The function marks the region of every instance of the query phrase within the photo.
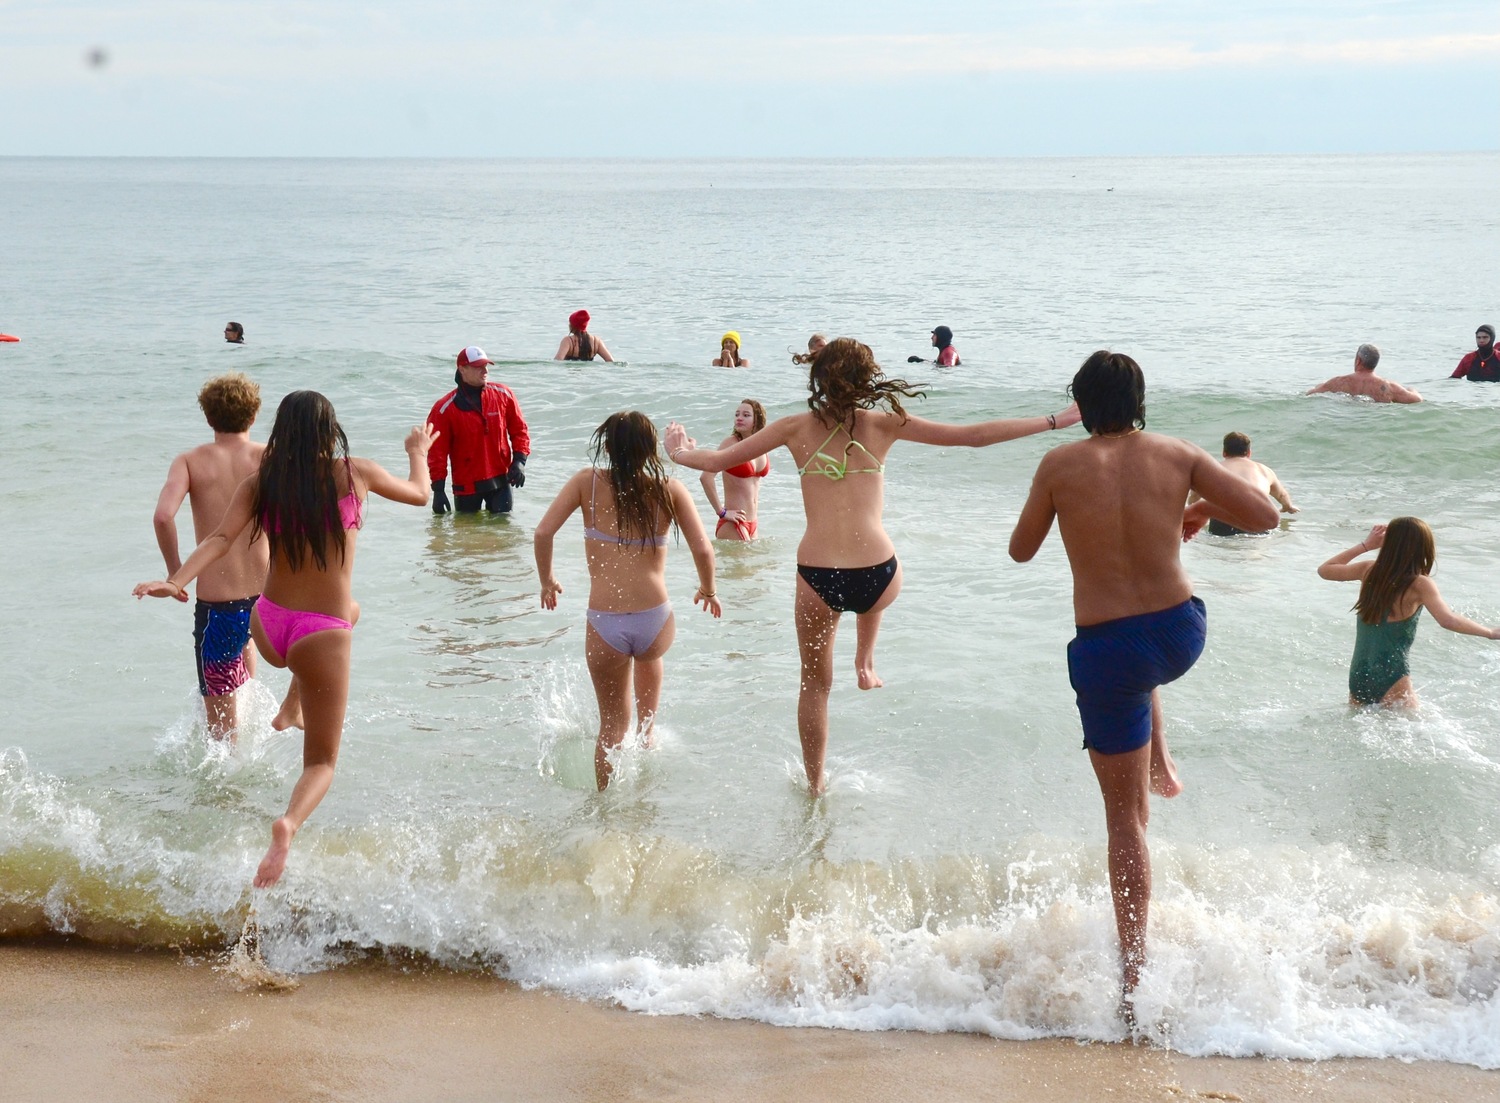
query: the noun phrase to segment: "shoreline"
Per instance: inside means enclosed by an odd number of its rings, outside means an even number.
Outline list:
[[[414,965],[361,964],[303,977],[293,991],[243,987],[210,956],[114,950],[70,943],[0,942],[0,1001],[9,1021],[0,1044],[0,1102],[102,1097],[117,1101],[231,1099],[244,1103],[260,1100],[736,1100],[867,1103],[870,1098],[973,1099],[1042,1103],[1098,1099],[1362,1102],[1500,1097],[1500,1072],[1433,1062],[1362,1058],[1309,1062],[1259,1058],[1193,1058],[1162,1049],[1056,1039],[1016,1042],[981,1035],[787,1028],[746,1021],[644,1015],[520,986],[493,976]]]

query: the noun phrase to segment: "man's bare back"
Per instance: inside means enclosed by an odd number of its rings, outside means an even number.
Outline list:
[[[1121,435],[1098,435],[1054,449],[1043,458],[1010,545],[1011,556],[1021,562],[1032,558],[1056,517],[1073,572],[1075,623],[1087,625],[1164,609],[1188,599],[1192,589],[1179,557],[1184,531],[1183,504],[1192,490],[1204,498],[1205,521],[1210,515],[1247,530],[1274,528],[1277,510],[1263,491],[1231,473],[1200,447],[1175,438],[1134,431]]]
[[[216,528],[240,483],[258,471],[265,445],[249,440],[247,435],[216,433],[216,441],[196,447],[175,459],[155,517],[160,541],[164,522],[172,526],[172,550],[175,554],[175,515],[185,494],[191,506],[195,542],[200,542]],[[197,595],[200,600],[216,602],[243,599],[260,593],[268,566],[268,545],[263,537],[252,544],[248,528],[225,556],[197,581]],[[170,574],[180,563],[172,564],[165,542],[162,548]]]
[[[1310,390],[1307,394],[1328,393],[1338,393],[1367,398],[1374,402],[1408,404],[1421,402],[1422,398],[1416,391],[1367,371],[1357,371],[1331,379]]]

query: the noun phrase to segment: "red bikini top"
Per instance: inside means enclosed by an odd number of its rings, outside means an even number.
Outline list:
[[[748,461],[725,470],[724,474],[741,478],[764,477],[770,472],[770,463],[767,457],[765,467],[757,471],[754,466],[754,461]]]

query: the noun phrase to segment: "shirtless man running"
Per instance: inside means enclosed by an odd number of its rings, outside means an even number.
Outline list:
[[[198,395],[199,404],[214,434],[214,439],[174,458],[152,519],[169,578],[181,565],[176,515],[185,498],[190,500],[196,544],[215,530],[240,482],[258,470],[265,446],[248,438],[260,406],[260,387],[240,372],[210,378]],[[216,739],[232,739],[237,723],[235,691],[255,673],[255,650],[250,638],[250,612],[265,580],[269,559],[266,540],[251,541],[248,527],[229,552],[197,581],[194,644],[200,692],[204,698],[209,733]]]
[[[1245,433],[1231,431],[1223,438],[1221,466],[1249,482],[1278,503],[1282,512],[1294,514],[1300,511],[1292,502],[1289,493],[1270,467],[1251,458],[1251,440]],[[1208,525],[1209,534],[1217,536],[1253,535],[1244,530],[1233,527],[1215,518],[1210,518]],[[1198,500],[1195,494],[1189,502]]]
[[[1414,390],[1379,376],[1374,372],[1381,355],[1378,347],[1366,342],[1357,349],[1352,373],[1335,377],[1309,390],[1307,394],[1338,393],[1369,398],[1372,402],[1383,403],[1415,404],[1422,401],[1422,397]]]
[[[1082,719],[1084,741],[1104,800],[1108,841],[1108,868],[1122,958],[1125,1016],[1144,961],[1151,874],[1146,832],[1151,794],[1172,798],[1183,790],[1167,747],[1159,686],[1182,676],[1198,658],[1206,638],[1206,613],[1179,561],[1180,544],[1213,517],[1250,532],[1275,526],[1278,512],[1265,493],[1225,469],[1200,447],[1175,438],[1145,433],[1144,378],[1131,357],[1100,350],[1085,360],[1070,388],[1090,437],[1052,449],[1041,461],[1008,549],[1018,563],[1032,560],[1057,520],[1073,576],[1073,602],[1077,636],[1068,646],[1069,673]],[[1183,504],[1192,491],[1203,499],[1184,512]]]

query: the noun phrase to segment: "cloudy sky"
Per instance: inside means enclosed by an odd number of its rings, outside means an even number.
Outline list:
[[[513,156],[996,156],[1468,150],[1500,148],[1500,11],[1495,0],[1031,0],[844,0],[614,0],[114,0],[0,0],[0,155]]]

